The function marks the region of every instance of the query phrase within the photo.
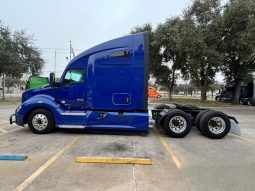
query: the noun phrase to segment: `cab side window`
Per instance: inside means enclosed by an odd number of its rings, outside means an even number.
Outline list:
[[[67,85],[78,82],[83,82],[84,80],[84,69],[71,69],[67,71],[64,77],[63,84],[66,85]]]

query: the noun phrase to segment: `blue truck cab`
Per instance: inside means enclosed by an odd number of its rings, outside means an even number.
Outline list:
[[[145,33],[137,33],[112,40],[98,45],[83,52],[70,61],[65,69],[59,82],[55,82],[55,73],[50,73],[50,84],[46,86],[25,91],[22,95],[22,103],[16,110],[15,114],[10,116],[10,123],[14,122],[21,127],[27,124],[34,133],[43,134],[52,132],[56,128],[71,128],[104,129],[132,130],[148,132],[149,120],[147,107],[148,103],[147,93],[148,83],[149,48],[148,35]]]

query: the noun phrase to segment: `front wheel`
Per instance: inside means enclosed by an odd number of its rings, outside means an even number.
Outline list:
[[[215,111],[208,111],[201,117],[200,124],[201,132],[202,130],[203,134],[210,138],[217,139],[219,139],[225,137],[229,132],[231,127],[231,123],[228,117],[228,116],[221,112]]]
[[[44,109],[37,109],[33,111],[31,111],[33,112],[29,115],[28,122],[29,129],[33,132],[37,134],[45,134],[50,133],[53,131],[54,127],[54,120],[51,114],[48,110]]]
[[[190,131],[192,127],[192,125],[190,117],[184,112],[180,110],[175,109],[175,110],[170,111],[165,118],[163,122],[163,128],[168,135],[172,137],[178,138],[185,137]]]

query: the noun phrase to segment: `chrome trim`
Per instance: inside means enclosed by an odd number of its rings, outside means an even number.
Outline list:
[[[225,119],[223,119],[220,117],[214,117],[210,119],[208,123],[209,130],[214,134],[222,134],[220,133],[224,132],[225,128],[226,128],[226,124],[224,120]]]
[[[67,112],[63,112],[65,113],[61,113],[61,115],[70,116],[86,116],[86,113],[79,113]]]
[[[171,118],[169,122],[169,127],[173,132],[178,133],[182,133],[187,127],[187,123],[185,119],[181,116],[175,116]]]
[[[35,129],[39,131],[43,131],[48,125],[48,121],[47,117],[43,114],[39,113],[40,114],[36,114],[33,118],[32,120],[32,124]]]
[[[86,126],[78,125],[58,125],[59,128],[65,128],[78,129],[82,129],[86,128]]]

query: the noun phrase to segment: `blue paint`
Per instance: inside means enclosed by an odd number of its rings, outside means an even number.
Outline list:
[[[22,161],[26,159],[28,157],[26,155],[18,154],[13,154],[8,153],[4,154],[0,154],[0,160],[11,160]]]
[[[83,52],[72,60],[70,62],[65,69],[60,80],[60,83],[54,86],[49,86],[31,89],[23,93],[22,98],[22,103],[21,107],[16,113],[16,123],[21,126],[27,123],[26,119],[32,109],[39,107],[47,108],[52,114],[55,120],[56,127],[63,125],[82,125],[87,128],[96,129],[110,129],[127,130],[148,131],[148,124],[149,120],[147,106],[148,68],[148,36],[144,33],[137,33],[139,34],[130,35],[119,38],[103,43]],[[73,81],[69,84],[66,83],[66,75],[72,70],[79,71],[82,77],[80,81]],[[62,115],[66,112],[75,113],[87,113],[84,115]]]

